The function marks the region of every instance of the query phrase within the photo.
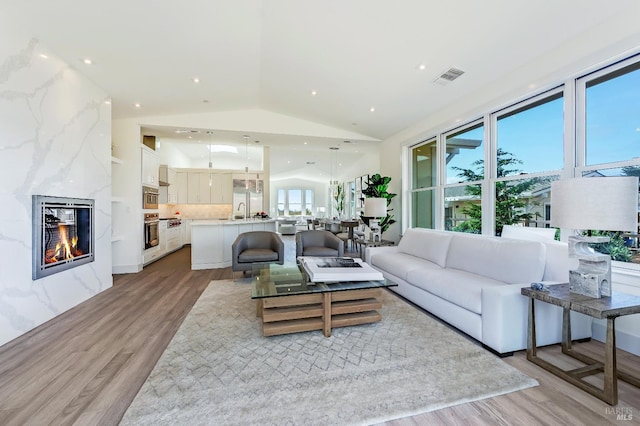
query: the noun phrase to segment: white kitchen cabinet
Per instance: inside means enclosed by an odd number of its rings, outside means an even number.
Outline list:
[[[211,204],[211,198],[210,173],[202,172],[188,172],[188,204]]]
[[[167,250],[167,220],[161,220],[158,225],[159,235],[159,242],[157,250],[158,252],[158,256],[161,256],[165,254]]]
[[[177,175],[176,170],[165,165],[159,165],[159,181],[160,185],[159,196],[159,203],[164,204],[174,204],[178,203],[178,191],[176,175]]]
[[[141,164],[142,172],[142,184],[148,186],[155,187],[159,187],[159,159],[158,154],[154,151],[150,149],[145,146],[142,146],[142,166]]]
[[[177,204],[188,204],[188,172],[176,172],[176,182],[175,186],[176,188]]]
[[[212,183],[211,190],[211,204],[231,204],[233,200],[232,199],[233,194],[232,181],[232,173],[212,173],[211,176]]]
[[[182,229],[181,231],[182,226],[178,226],[176,227],[168,228],[166,232],[166,252],[170,253],[181,248],[182,246]]]

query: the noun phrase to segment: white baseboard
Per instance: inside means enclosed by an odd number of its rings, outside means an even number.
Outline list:
[[[142,269],[142,265],[140,264],[136,264],[132,265],[113,265],[112,268],[112,274],[118,274],[137,273],[141,271]]]
[[[616,346],[618,348],[636,355],[640,356],[640,336],[636,335],[622,327],[618,327],[618,322],[621,321],[624,317],[616,319]],[[605,342],[606,338],[606,320],[594,320],[592,324],[592,337],[598,341]]]

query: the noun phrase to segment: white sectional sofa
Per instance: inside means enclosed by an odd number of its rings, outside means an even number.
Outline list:
[[[521,295],[520,289],[534,282],[559,283],[568,281],[569,262],[566,244],[554,241],[535,241],[415,228],[408,229],[396,247],[367,247],[365,260],[399,286],[391,289],[424,309],[479,341],[486,347],[503,356],[510,355],[515,351],[526,349],[527,342],[528,298]],[[562,309],[548,304],[536,303],[536,334],[538,346],[561,342]],[[572,312],[572,339],[591,338],[591,318]]]

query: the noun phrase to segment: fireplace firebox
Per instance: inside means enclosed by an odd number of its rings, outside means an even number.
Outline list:
[[[94,261],[94,199],[84,199],[33,195],[33,267],[32,276],[34,280],[47,276]]]

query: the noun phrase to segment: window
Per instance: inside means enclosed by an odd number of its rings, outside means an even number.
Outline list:
[[[296,216],[302,214],[302,189],[288,189],[288,215]]]
[[[640,65],[639,58],[635,57],[590,74],[578,80],[576,85],[577,97],[576,113],[577,141],[577,153],[585,153],[578,157],[576,175],[584,177],[599,176],[640,176],[640,130],[638,119],[640,112]],[[590,230],[598,234],[604,233],[611,238],[610,242],[595,248],[600,252],[610,254],[617,267],[629,267],[630,263],[640,264],[640,245],[637,233],[625,233],[618,230]]]
[[[425,143],[413,148],[411,151],[412,153],[413,189],[426,188],[436,185],[437,167],[437,156],[436,141],[434,140]]]
[[[475,169],[484,162],[484,127],[481,123],[470,128],[450,134],[445,136],[446,183],[449,184],[480,180],[483,180],[483,175],[475,173]]]
[[[534,227],[549,227],[553,211],[550,194],[552,180],[568,177],[640,175],[640,54],[636,56],[575,79],[568,80],[562,85],[525,100],[483,114],[482,120],[471,121],[463,127],[443,130],[430,139],[410,149],[408,159],[411,186],[408,209],[411,226],[499,235],[505,223]],[[611,253],[616,266],[640,270],[640,266],[629,266],[630,262],[640,264],[640,239],[637,233],[625,233],[609,230],[616,237],[611,246],[600,250]]]
[[[423,190],[419,191],[413,192],[412,197],[412,227],[435,229],[435,212],[436,204],[433,190]]]
[[[304,204],[304,214],[308,216],[312,216],[314,201],[314,191],[310,189],[306,189],[305,191]]]
[[[564,143],[563,96],[561,91],[549,96],[527,101],[524,106],[519,104],[509,109],[497,116],[496,135],[498,154],[516,160],[509,167],[518,169],[513,171],[500,164],[501,158],[498,158],[497,169],[497,176],[500,177],[501,173],[513,174],[520,173],[534,173],[563,169],[564,158],[563,151]]]
[[[434,190],[426,189],[436,185],[437,173],[437,144],[435,139],[419,144],[411,149],[412,164],[412,176],[411,227],[417,227],[435,229],[435,215],[436,203]]]
[[[285,214],[286,198],[284,189],[278,189],[277,196],[277,214],[280,216],[284,216]]]
[[[495,225],[496,235],[501,235],[503,225],[520,225],[530,227],[549,227],[550,216],[546,209],[549,205],[551,184],[552,180],[557,180],[560,176],[550,176],[526,178],[522,179],[500,180],[496,182],[495,211]]]
[[[585,118],[586,165],[591,165],[629,160],[640,156],[640,122],[638,118],[640,114],[640,61],[605,74],[597,73],[596,77],[585,82]]]
[[[304,215],[311,216],[314,209],[314,193],[313,189],[292,188],[287,189],[281,188],[277,190],[277,207],[279,216],[297,216]]]
[[[473,233],[482,233],[482,214],[481,199],[482,192],[481,185],[466,185],[464,186],[455,186],[445,188],[445,229],[453,231]]]

